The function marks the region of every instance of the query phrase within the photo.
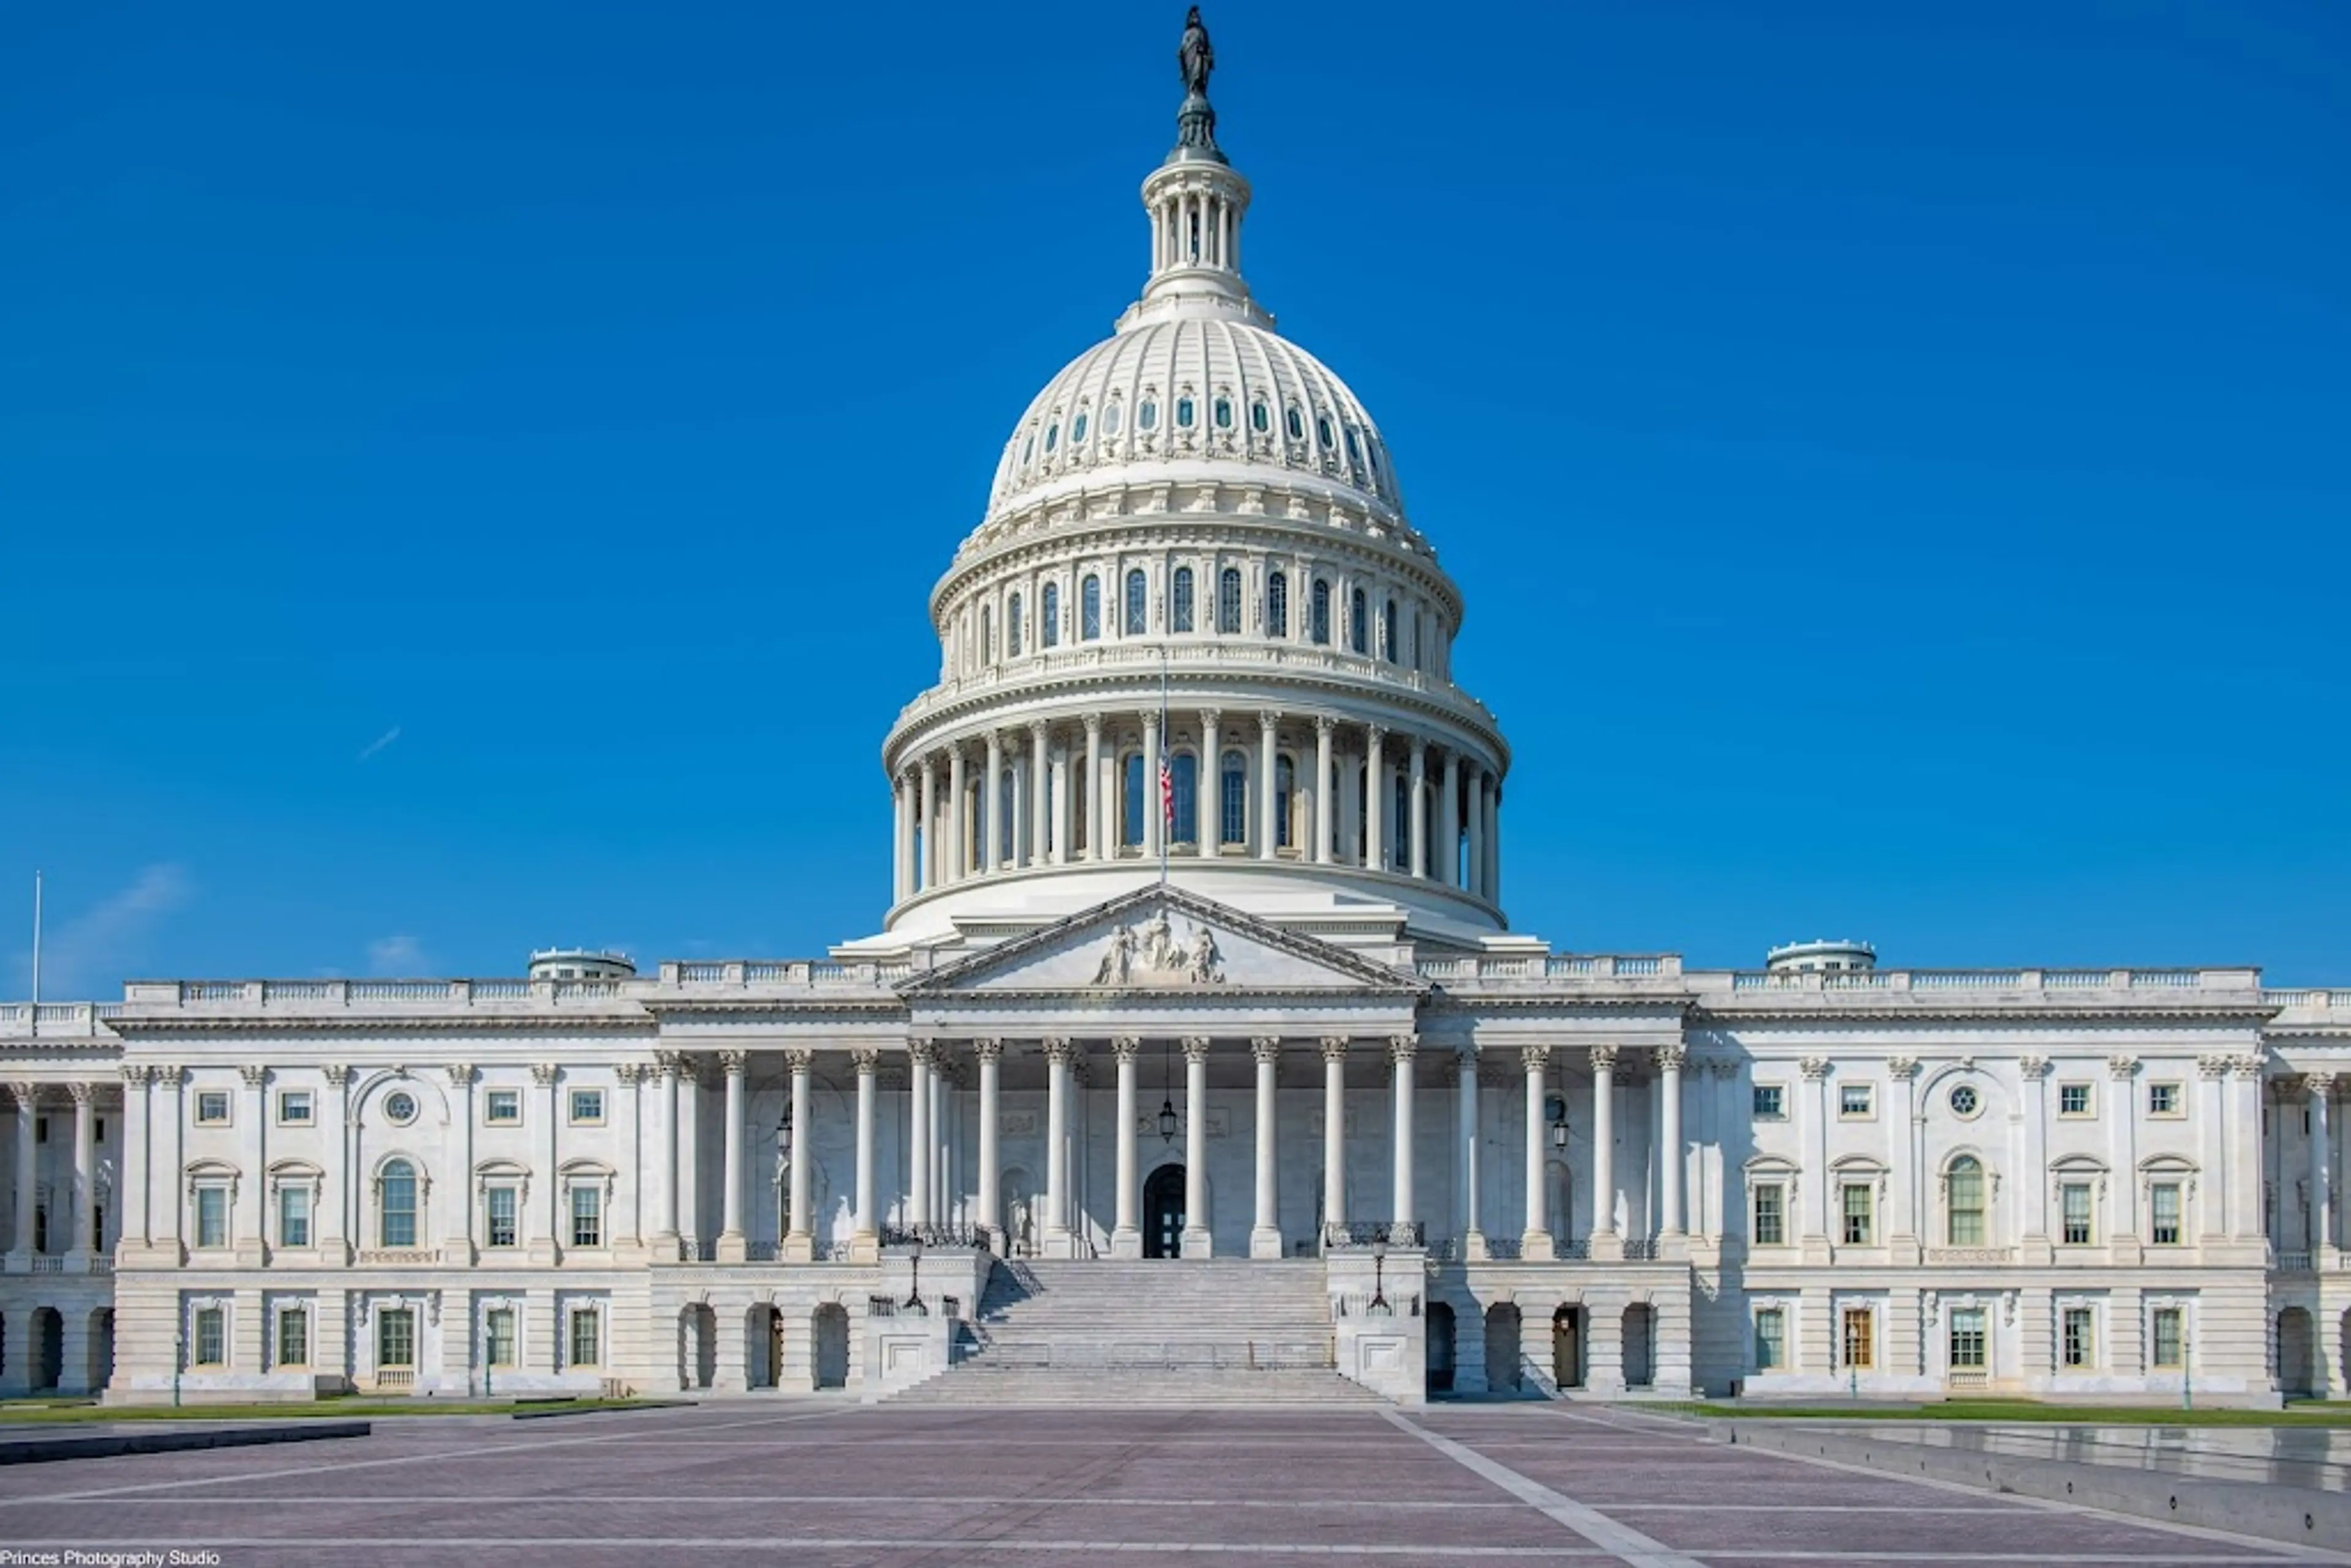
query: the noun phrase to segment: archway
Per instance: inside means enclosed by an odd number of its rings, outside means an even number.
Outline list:
[[[716,1313],[707,1304],[695,1303],[684,1308],[680,1317],[680,1386],[689,1391],[713,1388],[716,1379],[717,1336]]]
[[[845,1308],[838,1303],[825,1303],[817,1308],[813,1316],[813,1335],[814,1386],[820,1389],[846,1388],[849,1368],[850,1321]]]
[[[1501,1302],[1488,1308],[1485,1318],[1487,1378],[1489,1388],[1496,1392],[1515,1392],[1522,1387],[1521,1318],[1520,1310],[1514,1303]]]
[[[2309,1396],[2314,1394],[2314,1338],[2312,1316],[2304,1307],[2285,1307],[2277,1318],[2277,1368],[2280,1391],[2289,1396]]]
[[[747,1387],[753,1389],[771,1389],[779,1387],[782,1359],[782,1314],[774,1306],[762,1303],[747,1308],[744,1323],[746,1375]]]
[[[1646,1388],[1654,1383],[1655,1314],[1653,1307],[1646,1303],[1636,1303],[1626,1308],[1622,1320],[1622,1339],[1623,1375],[1627,1388]]]
[[[1186,1223],[1186,1170],[1182,1165],[1162,1165],[1148,1176],[1143,1192],[1144,1252],[1144,1258],[1180,1258],[1182,1238]]]
[[[63,1367],[63,1316],[57,1309],[43,1307],[37,1310],[33,1316],[33,1343],[34,1356],[30,1386],[36,1392],[54,1391],[59,1387]]]
[[[1456,1321],[1453,1308],[1447,1303],[1438,1301],[1428,1304],[1426,1324],[1426,1388],[1429,1393],[1451,1392],[1455,1385],[1456,1359],[1455,1341]]]
[[[1552,1378],[1555,1385],[1562,1388],[1581,1387],[1584,1383],[1585,1312],[1581,1305],[1562,1304],[1554,1313],[1552,1321]]]
[[[114,1309],[101,1308],[91,1312],[89,1322],[86,1363],[88,1392],[96,1393],[103,1391],[111,1379],[114,1363]]]

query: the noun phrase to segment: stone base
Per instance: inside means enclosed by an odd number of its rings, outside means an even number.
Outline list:
[[[1527,1261],[1552,1261],[1556,1256],[1554,1238],[1548,1230],[1525,1232],[1521,1239],[1521,1260]]]
[[[722,1232],[716,1243],[716,1261],[724,1264],[738,1264],[747,1261],[747,1240],[741,1231]]]
[[[1463,1237],[1463,1258],[1465,1261],[1487,1261],[1489,1256],[1485,1236],[1481,1230],[1472,1228]]]
[[[1211,1235],[1207,1229],[1188,1228],[1183,1232],[1180,1244],[1182,1258],[1187,1260],[1205,1260],[1213,1256],[1213,1246]]]
[[[1588,1259],[1593,1261],[1624,1261],[1624,1240],[1620,1234],[1611,1231],[1593,1233],[1588,1241]]]
[[[781,1260],[788,1263],[807,1263],[814,1261],[814,1244],[811,1233],[788,1234],[781,1242],[780,1252]]]
[[[1279,1228],[1260,1228],[1252,1229],[1249,1245],[1249,1256],[1252,1260],[1279,1260],[1284,1257],[1284,1239]]]
[[[861,1232],[852,1236],[849,1244],[848,1260],[852,1264],[871,1266],[880,1260],[880,1248],[877,1232]]]
[[[1143,1239],[1138,1228],[1114,1229],[1111,1239],[1111,1257],[1119,1260],[1140,1260],[1143,1256]]]

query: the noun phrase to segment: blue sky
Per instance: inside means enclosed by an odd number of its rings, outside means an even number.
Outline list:
[[[615,943],[644,956],[810,954],[877,926],[890,879],[882,733],[936,669],[923,608],[1029,395],[1133,298],[1145,258],[1136,184],[1172,141],[1178,5],[628,7],[418,1],[397,7],[66,5],[21,10],[0,63],[0,989],[21,989],[33,868],[49,875],[49,992],[107,993],[129,974],[512,973],[531,946]],[[1695,964],[1753,964],[1774,941],[1852,934],[1909,965],[2260,962],[2279,983],[2351,983],[2346,434],[2351,434],[2351,10],[2338,5],[1586,3],[1484,7],[1211,3],[1222,140],[1255,183],[1250,279],[1288,331],[1346,376],[1383,423],[1412,511],[1468,596],[1457,672],[1511,736],[1505,886],[1515,925],[1578,950],[1682,950]]]

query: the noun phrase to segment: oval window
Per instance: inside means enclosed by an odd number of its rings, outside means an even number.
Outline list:
[[[1233,425],[1233,409],[1229,399],[1220,397],[1215,400],[1213,406],[1213,416],[1217,428],[1228,431]]]
[[[1083,443],[1086,438],[1089,421],[1088,414],[1082,411],[1074,417],[1072,427],[1072,444]]]
[[[1336,444],[1332,423],[1327,415],[1318,415],[1316,425],[1317,434],[1322,444],[1327,448]]]
[[[1266,434],[1270,428],[1270,410],[1262,401],[1252,403],[1250,420],[1252,430],[1259,434]]]
[[[1059,426],[1057,423],[1050,426],[1046,434],[1045,449],[1049,455],[1055,451],[1058,445]],[[1350,439],[1352,449],[1352,433]]]
[[[1286,410],[1286,426],[1289,438],[1293,441],[1302,441],[1304,437],[1303,421],[1299,408],[1293,404]]]
[[[1121,422],[1121,404],[1113,401],[1106,406],[1102,418],[1102,431],[1105,435],[1114,435],[1119,432]]]
[[[1192,398],[1188,396],[1180,397],[1176,406],[1176,419],[1179,427],[1187,429],[1193,426],[1195,419],[1195,406]]]
[[[1157,414],[1155,401],[1146,399],[1139,405],[1137,420],[1139,429],[1147,432],[1155,429]]]

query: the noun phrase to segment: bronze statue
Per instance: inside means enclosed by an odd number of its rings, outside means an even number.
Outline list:
[[[1189,9],[1178,52],[1179,66],[1187,95],[1205,99],[1215,63],[1214,50],[1196,5]]]

